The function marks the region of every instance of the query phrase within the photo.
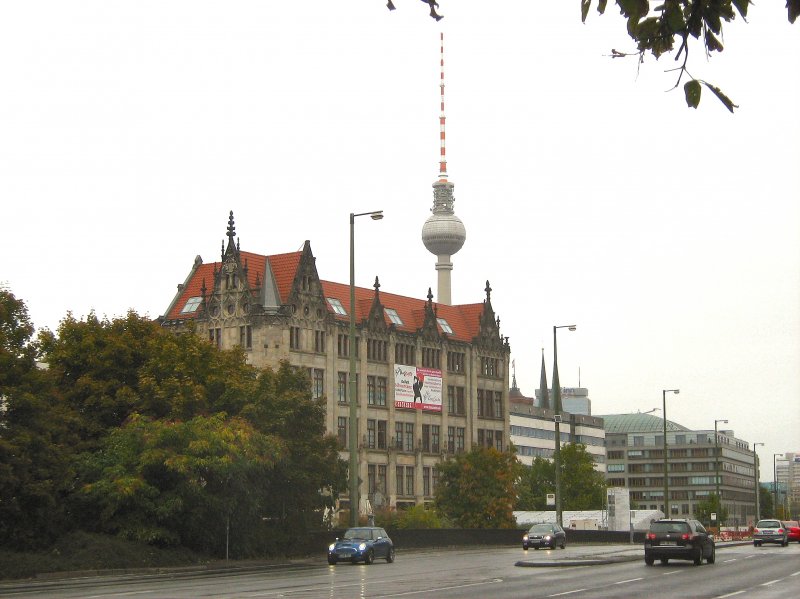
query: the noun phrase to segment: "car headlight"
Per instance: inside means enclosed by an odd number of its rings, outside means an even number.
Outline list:
[[[523,541],[528,541],[529,539],[528,533],[527,535],[526,533],[523,537]]]
[[[365,550],[367,546],[365,542],[364,544],[363,541],[358,547],[359,551],[363,551]]]
[[[544,540],[548,541],[551,540],[551,536],[550,535],[546,535],[544,538]]]
[[[333,551],[335,548],[335,543],[329,544],[328,551]]]

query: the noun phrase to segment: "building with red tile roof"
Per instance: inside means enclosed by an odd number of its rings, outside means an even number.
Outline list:
[[[455,306],[434,302],[429,288],[426,300],[384,292],[377,276],[372,288],[355,287],[356,344],[359,459],[362,493],[375,507],[419,504],[432,499],[436,483],[435,465],[449,455],[470,450],[475,444],[505,449],[509,446],[509,339],[500,335],[499,322],[492,307],[490,282],[486,282],[482,302]],[[241,345],[254,367],[276,367],[283,360],[309,373],[312,394],[327,401],[327,432],[339,436],[343,458],[349,458],[349,359],[350,285],[319,278],[309,240],[297,252],[269,255],[241,251],[231,211],[219,262],[204,263],[199,255],[160,320],[163,326],[178,333],[192,330],[223,350]]]

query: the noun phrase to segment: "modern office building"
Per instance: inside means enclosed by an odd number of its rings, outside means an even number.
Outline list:
[[[524,396],[517,386],[516,377],[513,375],[512,386],[509,392],[510,426],[510,438],[516,449],[519,460],[525,464],[530,465],[535,457],[542,457],[552,459],[555,446],[555,413],[551,408],[541,407],[533,398]],[[605,432],[602,419],[579,413],[575,414],[563,410],[560,428],[561,443],[583,443],[595,461],[595,469],[604,473],[606,463]]]
[[[715,443],[714,430],[691,430],[668,419],[667,424],[667,451],[669,502],[671,515],[678,517],[695,517],[697,503],[707,499],[719,489],[722,504],[728,512],[727,526],[746,526],[753,523],[755,512],[755,485],[754,454],[748,443],[736,437],[732,430],[719,430]],[[630,488],[632,505],[640,509],[664,510],[664,454],[663,419],[649,413],[602,415],[605,424],[607,457],[606,477],[609,486]],[[719,485],[714,475],[719,467]]]
[[[580,387],[575,388],[565,387],[561,387],[561,398],[563,410],[571,414],[576,414],[591,415],[591,401],[588,396],[588,389]],[[536,405],[541,405],[541,390],[537,389],[535,392]],[[552,389],[548,389],[548,396],[552,398]]]

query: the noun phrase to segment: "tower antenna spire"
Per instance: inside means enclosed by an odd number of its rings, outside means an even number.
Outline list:
[[[444,64],[444,51],[443,32],[440,32],[440,94],[441,98],[440,109],[440,150],[439,181],[447,181],[448,177],[447,172],[446,149],[445,140],[445,124],[446,120],[445,111],[445,87]]]

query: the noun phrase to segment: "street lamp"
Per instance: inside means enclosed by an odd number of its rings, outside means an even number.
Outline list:
[[[663,449],[664,471],[664,501],[665,517],[670,518],[669,501],[668,467],[667,430],[666,401],[666,393],[671,392],[677,395],[681,391],[678,389],[667,389],[662,391],[662,405],[663,427]]]
[[[756,446],[764,446],[764,442],[753,442],[754,465],[755,485],[755,519],[754,526],[760,518],[760,492],[758,455],[756,451]]]
[[[773,508],[774,512],[773,517],[777,518],[778,513],[777,510],[778,502],[777,479],[777,472],[776,457],[784,455],[781,453],[774,453],[773,456]]]
[[[557,329],[562,328],[568,328],[571,332],[576,330],[576,325],[560,325],[558,326],[553,326],[554,348],[554,371],[552,384],[554,399],[553,407],[554,411],[555,444],[554,448],[555,488],[556,521],[559,526],[562,526],[561,494],[560,483],[560,433],[561,411],[561,399],[560,384],[557,363]]]
[[[350,298],[349,329],[348,349],[349,354],[349,472],[350,518],[350,527],[357,526],[360,505],[359,490],[359,473],[357,440],[358,436],[356,372],[355,349],[355,292],[354,259],[354,225],[356,217],[368,215],[374,220],[379,220],[383,218],[383,210],[360,213],[350,213],[349,219],[350,225]]]
[[[719,517],[722,513],[722,505],[720,491],[719,459],[718,428],[718,423],[728,423],[728,419],[715,419],[714,424],[715,435],[714,439],[715,447],[715,483],[717,502],[719,512],[717,522],[719,527],[721,524]]]

